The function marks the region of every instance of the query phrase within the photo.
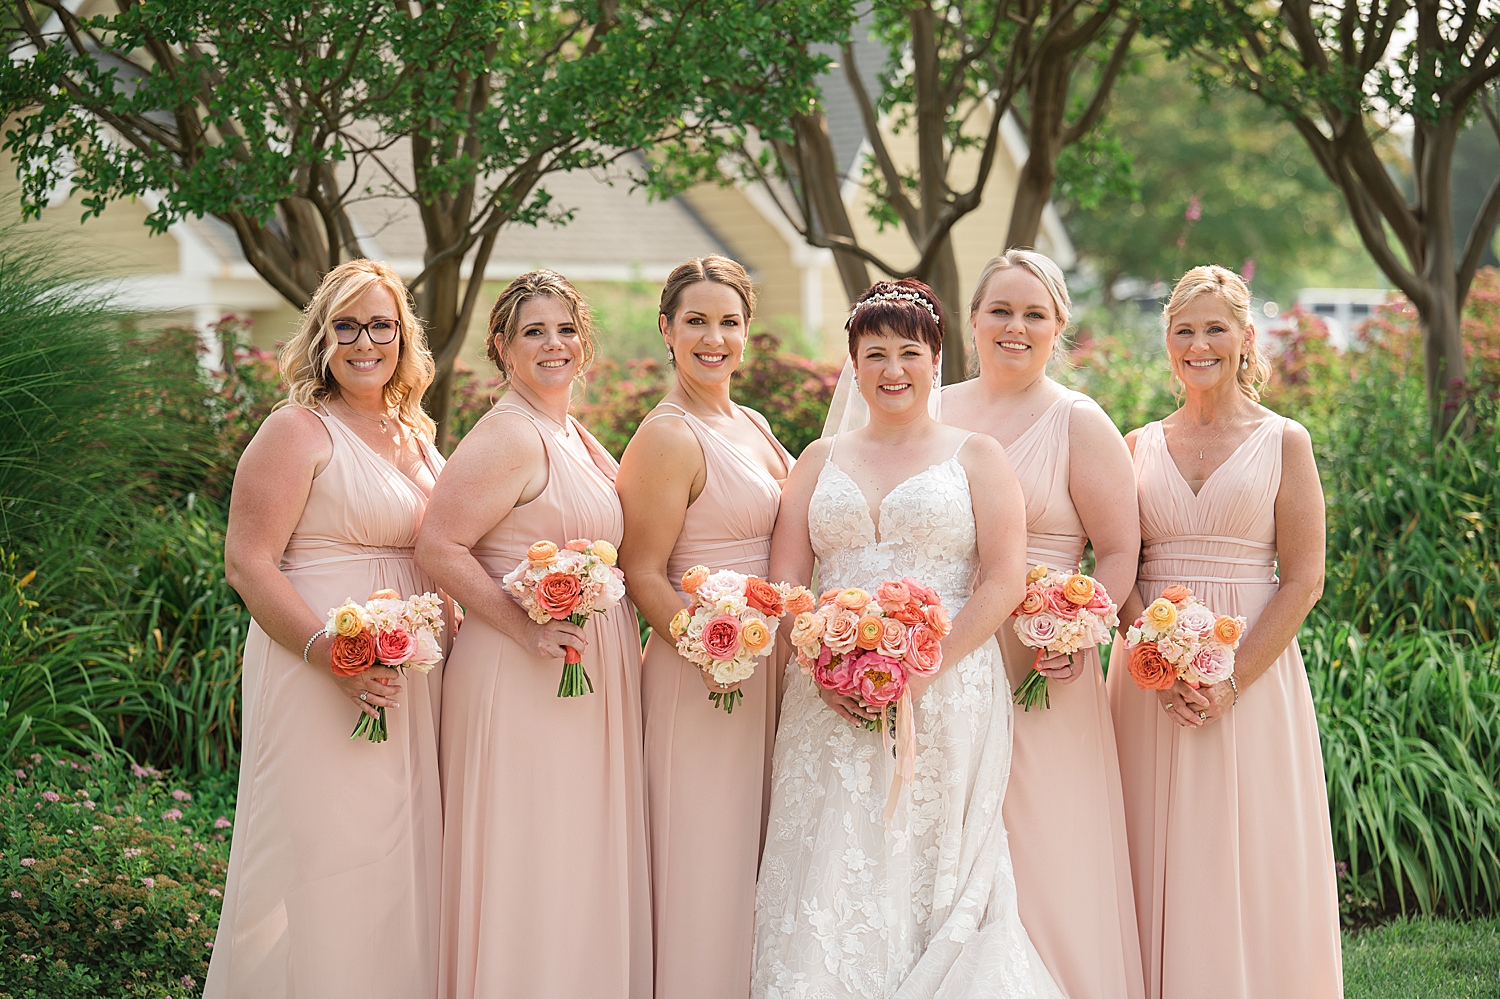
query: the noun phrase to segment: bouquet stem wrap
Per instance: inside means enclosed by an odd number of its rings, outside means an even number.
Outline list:
[[[914,778],[914,759],[915,737],[912,698],[909,689],[903,692],[895,707],[895,755],[896,763],[891,786],[884,812],[885,822],[889,825],[893,820],[903,786],[909,786]],[[883,743],[887,749],[891,745],[889,728],[882,725]]]
[[[557,696],[562,697],[580,696],[594,692],[591,680],[581,664],[581,653],[572,646],[565,646],[564,665]],[[569,622],[581,627],[586,623],[588,616],[581,614],[574,614],[567,617]]]

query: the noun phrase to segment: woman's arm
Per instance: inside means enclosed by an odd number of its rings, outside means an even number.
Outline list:
[[[324,614],[310,607],[279,568],[281,559],[306,506],[313,479],[325,468],[332,454],[332,442],[318,415],[298,407],[285,407],[268,416],[244,452],[236,468],[225,540],[225,580],[239,593],[257,623],[275,643],[298,654],[325,624]],[[376,717],[378,706],[397,707],[399,673],[386,667],[376,667],[352,678],[334,675],[330,668],[331,639],[325,635],[315,639],[307,655],[309,663],[322,670],[366,713]]]
[[[568,644],[582,652],[587,645],[581,628],[564,620],[540,625],[531,620],[518,602],[494,581],[469,550],[517,506],[538,497],[547,483],[548,469],[545,449],[536,428],[520,413],[501,413],[482,422],[466,435],[443,470],[428,505],[417,543],[417,563],[471,616],[477,616],[537,656],[561,658]]]
[[[615,481],[624,514],[625,530],[618,557],[628,594],[654,631],[668,640],[671,619],[686,606],[667,575],[667,563],[681,533],[688,507],[698,496],[706,480],[706,462],[696,436],[684,420],[671,416],[662,416],[644,423],[628,443]]]

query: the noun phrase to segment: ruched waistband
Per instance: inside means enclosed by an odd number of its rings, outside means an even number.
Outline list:
[[[286,572],[333,564],[375,560],[394,559],[414,561],[414,547],[400,547],[367,546],[345,543],[331,542],[326,544],[309,544],[289,546],[283,554],[280,565],[281,571]]]
[[[1275,545],[1227,536],[1183,535],[1157,539],[1143,546],[1138,580],[1154,582],[1205,582],[1279,585],[1276,575]],[[1207,571],[1210,566],[1233,566],[1264,570],[1264,577],[1249,571],[1244,575],[1208,575],[1195,571],[1180,570],[1173,572],[1152,571],[1153,564],[1170,561],[1202,564]],[[1247,553],[1243,556],[1174,550],[1174,546],[1183,543],[1193,544],[1210,543],[1231,546]]]
[[[1027,559],[1030,565],[1046,564],[1050,569],[1076,570],[1081,560],[1085,542],[1083,538],[1073,536],[1038,534],[1028,534]]]

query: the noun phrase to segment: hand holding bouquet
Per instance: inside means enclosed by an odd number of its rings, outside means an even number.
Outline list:
[[[851,698],[879,717],[864,723],[867,729],[880,732],[887,743],[894,729],[897,767],[886,809],[887,820],[893,815],[900,787],[914,776],[914,729],[909,681],[912,676],[933,676],[942,668],[942,640],[951,632],[951,621],[936,592],[912,578],[883,582],[873,596],[860,588],[824,592],[816,610],[797,614],[791,635],[799,667],[822,688]]]
[[[378,664],[399,669],[412,668],[427,673],[443,658],[439,638],[443,627],[441,598],[434,593],[425,593],[403,600],[395,590],[383,589],[373,592],[366,603],[358,604],[351,600],[329,611],[325,632],[332,637],[331,669],[340,676],[356,676]],[[350,739],[363,735],[371,742],[383,742],[389,738],[385,706],[380,706],[376,718],[362,711]]]
[[[689,596],[691,606],[678,611],[669,626],[679,654],[693,664],[723,689],[747,680],[754,672],[759,660],[771,654],[780,616],[789,610],[788,603],[812,609],[812,595],[803,587],[788,587],[729,570],[710,571],[702,565],[692,567],[682,576],[682,588]],[[729,714],[744,695],[737,689],[710,693],[710,700]]]
[[[1043,563],[1027,574],[1027,590],[1022,602],[1013,613],[1015,631],[1024,645],[1037,650],[1032,672],[1016,691],[1013,701],[1029,711],[1032,706],[1050,707],[1046,676],[1037,669],[1044,655],[1067,655],[1071,666],[1075,652],[1110,640],[1111,629],[1118,626],[1117,608],[1102,585],[1092,577],[1080,573],[1052,571]]]
[[[1229,678],[1234,672],[1234,655],[1245,629],[1245,618],[1216,615],[1185,586],[1173,585],[1166,588],[1126,633],[1129,672],[1136,685],[1145,690],[1166,690],[1179,678],[1195,687],[1217,684]]]
[[[625,594],[623,574],[615,565],[617,554],[614,546],[607,541],[571,540],[561,549],[553,542],[543,540],[530,546],[525,560],[503,578],[502,583],[538,625],[563,619],[581,627],[593,614],[607,614]],[[567,646],[557,697],[571,697],[593,692],[592,682],[581,665],[581,654],[571,646]]]

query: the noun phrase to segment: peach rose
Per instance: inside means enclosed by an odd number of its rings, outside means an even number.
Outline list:
[[[375,664],[375,643],[368,633],[363,631],[353,636],[340,635],[334,636],[331,652],[331,667],[333,672],[342,676],[354,676],[364,672]]]
[[[887,581],[880,585],[875,596],[876,601],[886,613],[892,613],[912,600],[912,595],[908,587],[904,583],[893,581]]]
[[[896,659],[902,659],[905,655],[908,644],[908,626],[895,619],[884,619],[883,624],[883,630],[880,642],[876,649],[881,655]]]
[[[1243,633],[1243,622],[1239,619],[1227,616],[1220,616],[1215,621],[1212,631],[1212,636],[1217,642],[1232,648],[1238,645]]]
[[[401,598],[397,591],[389,588],[382,588],[371,593],[368,599],[372,601],[375,600],[400,600]]]
[[[410,660],[415,652],[416,644],[410,632],[400,626],[378,633],[375,642],[375,657],[383,664],[392,666],[404,664]]]
[[[856,646],[861,649],[869,651],[878,647],[884,633],[884,623],[881,618],[871,615],[866,615],[859,619],[856,626]]]
[[[1057,617],[1064,620],[1073,620],[1077,618],[1079,613],[1079,606],[1066,596],[1065,588],[1060,585],[1055,585],[1044,591],[1044,595],[1048,610]]]
[[[855,647],[859,617],[851,611],[838,609],[828,619],[824,634],[824,643],[833,653],[842,655],[852,651]]]
[[[823,615],[805,612],[798,614],[794,621],[790,634],[790,642],[799,649],[820,644],[826,625]]]
[[[1042,590],[1035,586],[1029,586],[1023,599],[1015,614],[1030,616],[1040,612],[1046,607],[1046,601]]]
[[[1128,670],[1133,680],[1142,690],[1164,690],[1170,688],[1176,680],[1176,671],[1157,649],[1154,643],[1147,642],[1129,649]]]
[[[541,608],[554,619],[565,619],[574,613],[582,594],[582,586],[579,578],[569,573],[559,572],[551,572],[542,578],[536,588],[536,599]]]
[[[941,640],[931,628],[925,624],[918,624],[911,629],[908,636],[908,645],[904,660],[909,671],[918,675],[933,675],[940,669],[943,662]]]
[[[812,612],[817,606],[815,599],[807,588],[799,585],[789,589],[785,599],[785,612],[798,615]]]
[[[669,624],[669,630],[674,640],[680,638],[687,631],[691,617],[690,613],[685,607],[676,613]]]
[[[529,547],[526,555],[528,562],[537,567],[550,565],[556,560],[559,548],[553,541],[537,541]]]
[[[765,580],[755,576],[751,576],[746,580],[745,589],[746,600],[750,607],[754,608],[769,616],[780,617],[784,612],[784,599],[779,589]]]
[[[695,594],[701,585],[708,580],[709,572],[707,566],[695,565],[684,572],[681,581],[683,591],[689,594]]]
[[[843,609],[858,612],[864,609],[870,602],[870,595],[865,591],[858,588],[848,588],[840,591],[835,599],[837,606]]]
[[[1162,598],[1176,605],[1180,606],[1193,597],[1192,591],[1188,588],[1179,584],[1174,584],[1165,588],[1162,593]]]
[[[941,604],[934,602],[924,608],[923,613],[927,624],[940,640],[947,637],[951,631],[952,625],[948,612]]]
[[[565,546],[569,550],[579,553],[583,553],[587,552],[590,546],[591,542],[586,539],[574,539],[568,541]]]
[[[751,619],[743,624],[740,637],[746,650],[751,653],[757,653],[764,649],[770,641],[771,633],[764,623],[755,619]]]
[[[853,668],[853,678],[858,697],[866,704],[878,708],[883,707],[898,700],[906,688],[906,676],[900,660],[872,652],[858,657]]]
[[[721,615],[709,621],[705,626],[701,638],[706,652],[714,659],[724,661],[734,659],[738,653],[742,628],[739,620],[731,615]]]
[[[1096,589],[1094,580],[1089,576],[1082,574],[1074,574],[1067,579],[1063,585],[1064,594],[1069,601],[1078,606],[1086,606],[1092,598]]]
[[[617,550],[609,541],[600,539],[593,541],[588,550],[608,566],[615,566],[618,556]]]

